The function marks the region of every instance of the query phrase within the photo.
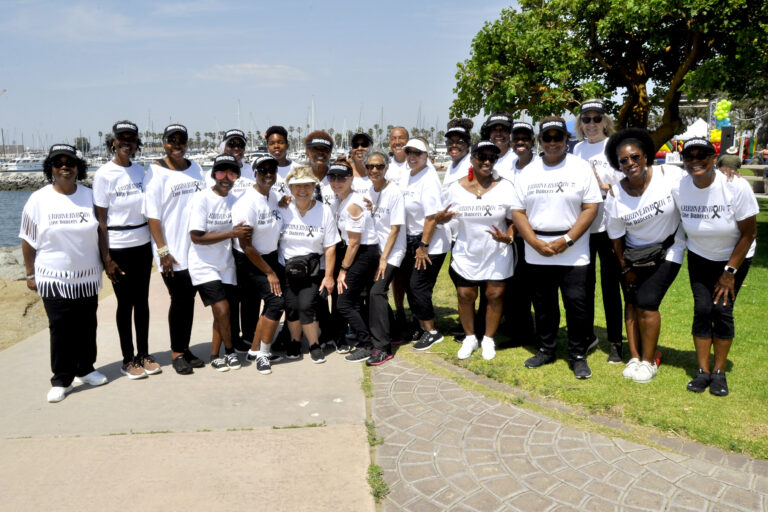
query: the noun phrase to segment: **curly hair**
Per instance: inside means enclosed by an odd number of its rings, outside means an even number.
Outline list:
[[[277,125],[270,126],[265,132],[263,137],[268,140],[270,136],[274,134],[279,134],[284,138],[287,143],[288,141],[288,132],[283,126]]]
[[[105,135],[104,142],[105,147],[107,151],[110,155],[114,155],[117,150],[113,147],[113,143],[117,136],[112,132],[110,132]],[[136,152],[143,148],[143,143],[141,139],[140,135],[137,135],[137,146],[136,150],[131,156],[132,159],[135,156]],[[123,124],[121,123],[135,124],[128,120],[121,120],[123,121],[118,121],[114,124]]]
[[[460,132],[454,133],[469,143],[471,140],[471,130],[474,126],[474,122],[468,118],[454,118],[449,120],[447,124],[447,131],[452,128],[457,127],[463,128],[467,131],[464,133]]]
[[[76,157],[77,163],[77,180],[83,180],[87,179],[87,173],[88,165],[86,160],[82,158]],[[49,183],[53,183],[52,164],[53,158],[49,156],[44,160],[43,167],[43,172],[46,179]]]
[[[311,132],[305,137],[304,142],[305,148],[309,142],[314,139],[319,138],[324,139],[330,142],[330,146],[332,150],[334,145],[334,141],[332,137],[326,132],[321,130],[318,130]]]
[[[610,136],[605,147],[605,155],[609,162],[613,168],[619,170],[620,168],[618,160],[618,151],[626,145],[631,144],[640,148],[646,158],[647,163],[651,164],[655,158],[656,150],[656,146],[650,134],[647,130],[639,128],[626,128]]]

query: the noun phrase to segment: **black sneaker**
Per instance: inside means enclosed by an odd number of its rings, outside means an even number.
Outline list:
[[[556,358],[552,355],[548,354],[541,350],[539,350],[535,355],[528,359],[524,362],[524,366],[531,369],[540,367],[546,364],[550,364],[554,362]]]
[[[241,353],[246,353],[252,348],[252,344],[248,343],[240,337],[236,337],[232,341],[233,346],[236,352]]]
[[[590,353],[597,348],[599,341],[598,337],[594,335],[593,335],[587,347],[586,353],[588,354]]]
[[[300,358],[301,354],[301,341],[292,340],[287,344],[286,349],[286,359],[296,359]]]
[[[588,365],[585,357],[579,356],[571,359],[570,364],[572,371],[573,369],[574,376],[578,379],[587,379],[591,377],[592,373]]]
[[[193,368],[203,368],[205,365],[204,361],[199,358],[192,353],[189,349],[186,349],[183,354],[185,361]]]
[[[352,350],[352,348],[349,343],[345,340],[340,340],[335,343],[336,346],[335,351],[340,354],[349,354]]]
[[[421,327],[416,327],[405,339],[409,342],[415,342],[419,341],[425,332]]]
[[[271,369],[271,365],[270,361],[268,357],[261,352],[256,358],[256,368],[258,372],[264,375],[271,374],[272,370]]]
[[[618,364],[622,363],[622,342],[616,343],[611,343],[609,356],[607,362],[611,364]]]
[[[393,358],[393,355],[384,350],[378,349],[374,349],[370,357],[367,359],[366,364],[368,366],[376,366],[380,365],[389,360]]]
[[[317,344],[312,345],[309,350],[312,362],[317,364],[326,362],[323,351],[318,342]]]
[[[356,350],[346,356],[344,360],[351,362],[362,362],[367,360],[371,355],[373,351],[373,348],[369,346],[359,346]]]
[[[192,374],[193,370],[192,366],[188,363],[183,354],[178,356],[172,361],[172,365],[174,369],[177,373],[181,375],[185,375]]]
[[[710,384],[712,377],[709,373],[704,372],[700,367],[695,378],[687,384],[687,389],[692,392],[701,393],[705,391]]]
[[[439,332],[433,333],[428,332],[430,331],[423,331],[423,333],[419,339],[414,345],[413,348],[420,351],[429,349],[432,345],[443,341],[443,336]]]
[[[283,356],[278,354],[271,353],[267,354],[268,362],[273,363],[280,362],[283,358]],[[246,355],[246,360],[252,363],[256,362],[258,358],[258,354],[252,354],[249,351]]]
[[[729,392],[725,374],[720,370],[718,370],[711,375],[710,385],[709,386],[711,394],[717,396],[727,396]]]

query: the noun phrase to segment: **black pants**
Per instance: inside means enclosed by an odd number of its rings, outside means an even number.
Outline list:
[[[372,341],[374,347],[382,350],[389,351],[392,337],[391,330],[394,320],[393,314],[388,299],[388,291],[395,274],[399,269],[388,263],[384,278],[374,281],[369,294],[369,322]]]
[[[704,258],[689,250],[688,255],[688,268],[690,283],[694,299],[694,312],[692,328],[692,336],[707,338],[734,339],[735,333],[733,311],[735,299],[728,298],[727,306],[723,306],[722,299],[715,305],[713,299],[715,286],[722,274],[727,261],[714,261]],[[746,258],[735,274],[734,294],[737,295],[749,270],[751,263],[751,258]]]
[[[424,321],[434,320],[435,315],[432,300],[434,287],[446,254],[429,255],[432,264],[426,264],[426,269],[415,269],[415,253],[409,248],[400,267],[402,272],[404,286],[412,314],[419,320]]]
[[[136,355],[148,355],[149,306],[148,301],[149,286],[152,267],[152,255],[151,244],[146,244],[141,246],[117,249],[110,249],[110,255],[125,275],[118,276],[118,281],[112,283],[117,302],[116,321],[124,364],[130,362],[134,356],[132,330],[132,319],[136,334]]]
[[[558,290],[561,292],[566,313],[566,321],[568,337],[568,348],[570,357],[585,356],[591,332],[591,325],[587,316],[588,303],[586,291],[587,266],[533,265],[529,265],[530,281],[533,291],[533,301],[535,313],[537,337],[542,351],[550,355],[555,354],[560,317]]]
[[[596,281],[596,256],[600,257],[601,271],[600,278],[608,341],[612,343],[620,343],[622,338],[623,314],[621,292],[621,271],[610,240],[606,232],[590,234],[590,262],[588,266],[587,284],[588,318],[589,322],[592,327],[592,334],[594,338],[594,318],[595,314],[594,301]]]
[[[526,345],[533,342],[535,335],[533,316],[531,312],[532,304],[532,287],[530,283],[530,274],[529,265],[525,260],[525,247],[523,238],[518,235],[515,239],[515,250],[517,260],[513,276],[507,280],[504,296],[504,326],[506,334],[510,336],[514,345]]]
[[[333,291],[329,294],[331,301],[330,311],[327,299],[320,299],[316,301],[316,311],[320,332],[319,340],[323,343],[331,341],[343,343],[346,332],[347,322],[338,311],[338,294],[337,287],[334,286]],[[341,264],[345,256],[346,248],[346,244],[342,241],[336,245],[335,259],[335,263],[333,275],[335,280],[338,276]]]
[[[42,298],[49,322],[51,370],[53,374],[51,381],[52,386],[68,387],[76,376],[81,377],[94,371],[94,364],[96,360],[97,350],[96,340],[98,296],[74,299],[58,298]]]
[[[163,274],[163,279],[171,299],[168,315],[168,321],[171,345],[171,350],[178,353],[183,352],[189,348],[194,314],[194,301],[196,290],[191,281],[189,271],[185,270],[174,271],[173,276]]]
[[[317,303],[322,301],[318,296],[319,285],[324,277],[321,276],[299,279],[286,279],[283,285],[283,293],[285,298],[286,312],[286,321],[289,322],[299,320],[302,325],[310,324],[317,319],[316,315],[318,307]]]
[[[338,311],[356,333],[358,345],[371,345],[371,334],[368,324],[361,314],[362,296],[370,287],[373,281],[380,257],[380,252],[377,244],[370,245],[360,245],[354,260],[346,274],[346,281],[347,287],[344,292],[338,295],[337,303]]]

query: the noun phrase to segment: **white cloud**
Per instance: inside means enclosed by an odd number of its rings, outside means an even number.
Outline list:
[[[202,79],[220,80],[229,81],[237,81],[243,79],[249,79],[254,85],[258,86],[273,87],[282,85],[289,82],[304,81],[309,77],[301,70],[292,66],[280,65],[274,65],[255,63],[244,63],[242,64],[230,64],[216,65],[210,68],[197,73],[196,77]]]

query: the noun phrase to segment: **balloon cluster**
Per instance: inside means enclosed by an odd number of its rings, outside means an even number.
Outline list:
[[[722,135],[722,128],[731,126],[731,122],[729,117],[732,106],[732,102],[726,99],[721,99],[716,105],[714,116],[716,120],[716,128],[710,132],[710,142],[720,142]]]

